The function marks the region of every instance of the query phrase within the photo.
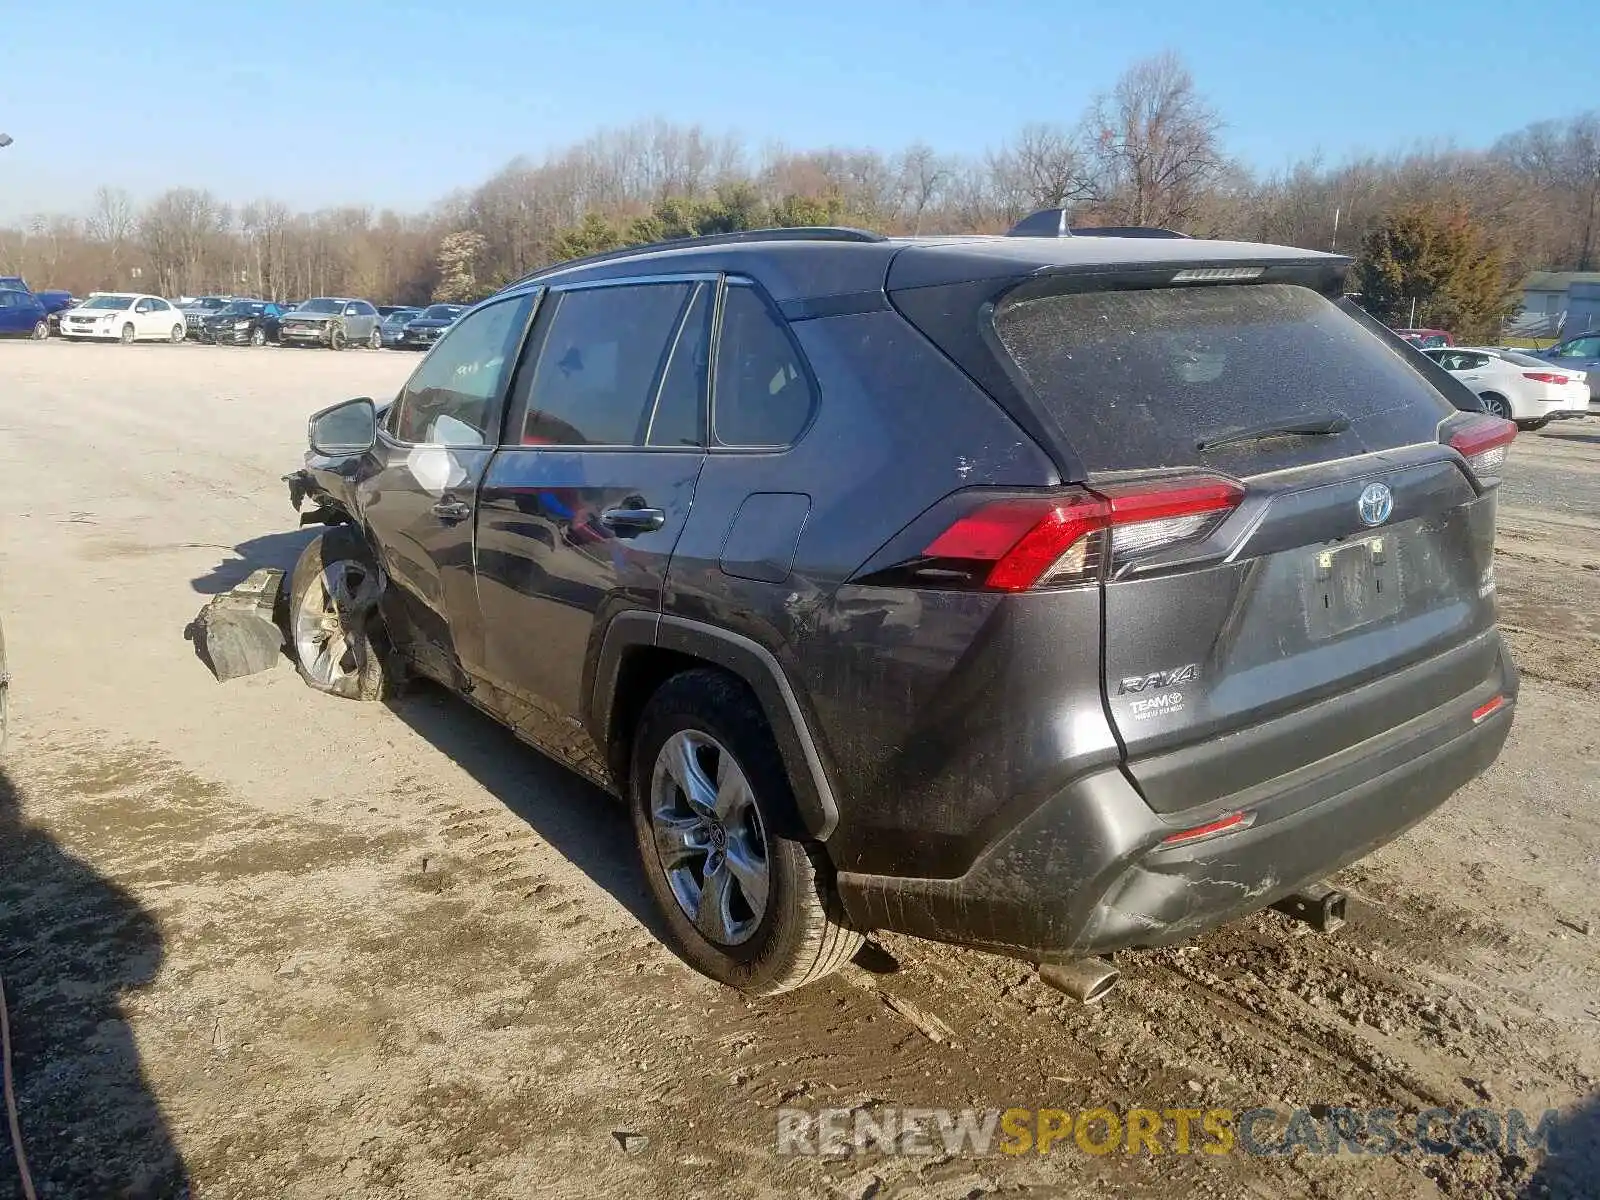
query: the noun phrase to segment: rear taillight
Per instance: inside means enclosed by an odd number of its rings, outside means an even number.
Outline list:
[[[1523,377],[1528,380],[1542,384],[1563,385],[1571,382],[1570,376],[1546,372],[1524,372]]]
[[[914,559],[872,572],[870,581],[932,587],[962,587],[1011,592],[1097,581],[1108,562],[1113,568],[1128,559],[1208,535],[1239,503],[1245,493],[1239,484],[1213,476],[1125,484],[1033,497],[1012,497],[978,504],[937,533]]]
[[[1462,455],[1474,473],[1480,476],[1496,474],[1507,458],[1510,445],[1517,433],[1517,426],[1512,422],[1484,415],[1452,431],[1448,443]]]

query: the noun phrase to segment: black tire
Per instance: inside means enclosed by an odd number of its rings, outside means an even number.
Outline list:
[[[382,336],[379,329],[374,328],[368,340],[367,347],[372,350],[378,350],[382,349]]]
[[[1508,401],[1503,397],[1494,393],[1481,394],[1480,399],[1484,411],[1489,414],[1505,420],[1512,420],[1512,410]]]
[[[49,334],[49,325],[47,320],[40,320],[35,325],[31,333],[32,340],[44,340],[48,338]]]
[[[333,526],[310,542],[300,556],[291,575],[287,625],[298,671],[305,682],[315,690],[356,700],[371,701],[391,695],[398,676],[377,603],[385,578],[364,539],[349,526]],[[337,671],[319,672],[317,659],[306,661],[313,642],[302,635],[302,613],[320,610],[337,628],[336,654],[330,650],[329,665],[337,664]],[[325,572],[342,572],[341,578],[354,569],[373,585],[355,589],[354,602],[328,607],[329,590],[324,581]]]
[[[170,336],[170,340],[171,344],[182,344],[186,339],[186,330],[184,325],[175,325]]]
[[[249,338],[249,344],[253,347],[260,347],[265,345],[267,341],[266,335],[264,329],[259,326],[255,326],[251,331]]]
[[[133,323],[127,323],[123,327],[120,333],[120,339],[122,344],[127,345],[133,345],[136,339],[136,331]]]
[[[863,935],[847,927],[832,883],[833,873],[820,846],[774,834],[774,829],[794,827],[794,800],[780,754],[758,703],[743,684],[719,670],[695,669],[670,678],[652,695],[640,719],[634,740],[629,789],[629,806],[646,881],[669,934],[670,948],[700,973],[745,993],[769,995],[791,990],[825,977],[847,963],[862,945]],[[708,736],[733,757],[748,782],[763,835],[768,885],[764,912],[757,915],[754,931],[736,946],[712,941],[697,928],[676,896],[657,847],[651,812],[656,763],[668,741],[684,730]]]
[[[345,349],[347,344],[347,338],[343,325],[335,323],[332,327],[329,334],[329,348],[335,351],[341,351]]]

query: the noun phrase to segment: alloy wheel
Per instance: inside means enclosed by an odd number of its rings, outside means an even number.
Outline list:
[[[662,870],[681,909],[706,939],[721,946],[736,946],[753,937],[765,913],[771,880],[767,839],[751,786],[734,756],[714,738],[700,731],[685,729],[670,736],[658,753],[650,790],[650,819],[654,842]]]
[[[295,649],[303,666],[319,685],[332,688],[342,680],[357,676],[362,668],[351,632],[367,619],[381,589],[381,576],[359,560],[347,559],[327,564],[319,575],[319,586],[308,589],[293,617]]]

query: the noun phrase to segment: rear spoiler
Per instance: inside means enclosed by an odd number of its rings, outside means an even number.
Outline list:
[[[1022,219],[1009,230],[1006,236],[1017,237],[1063,237],[1074,236],[1160,238],[1188,238],[1186,234],[1160,227],[1126,226],[1071,226],[1067,208],[1050,208],[1037,211]]]

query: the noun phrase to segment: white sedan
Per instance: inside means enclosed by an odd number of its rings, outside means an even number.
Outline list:
[[[1479,347],[1437,347],[1423,351],[1478,395],[1486,412],[1515,422],[1523,429],[1539,429],[1551,421],[1588,415],[1589,391],[1585,372],[1558,367],[1545,360],[1513,350]]]
[[[182,343],[186,336],[186,323],[183,315],[166,300],[155,296],[139,294],[104,293],[93,296],[61,316],[59,334],[67,340],[91,339],[131,343],[142,340],[155,340]]]

